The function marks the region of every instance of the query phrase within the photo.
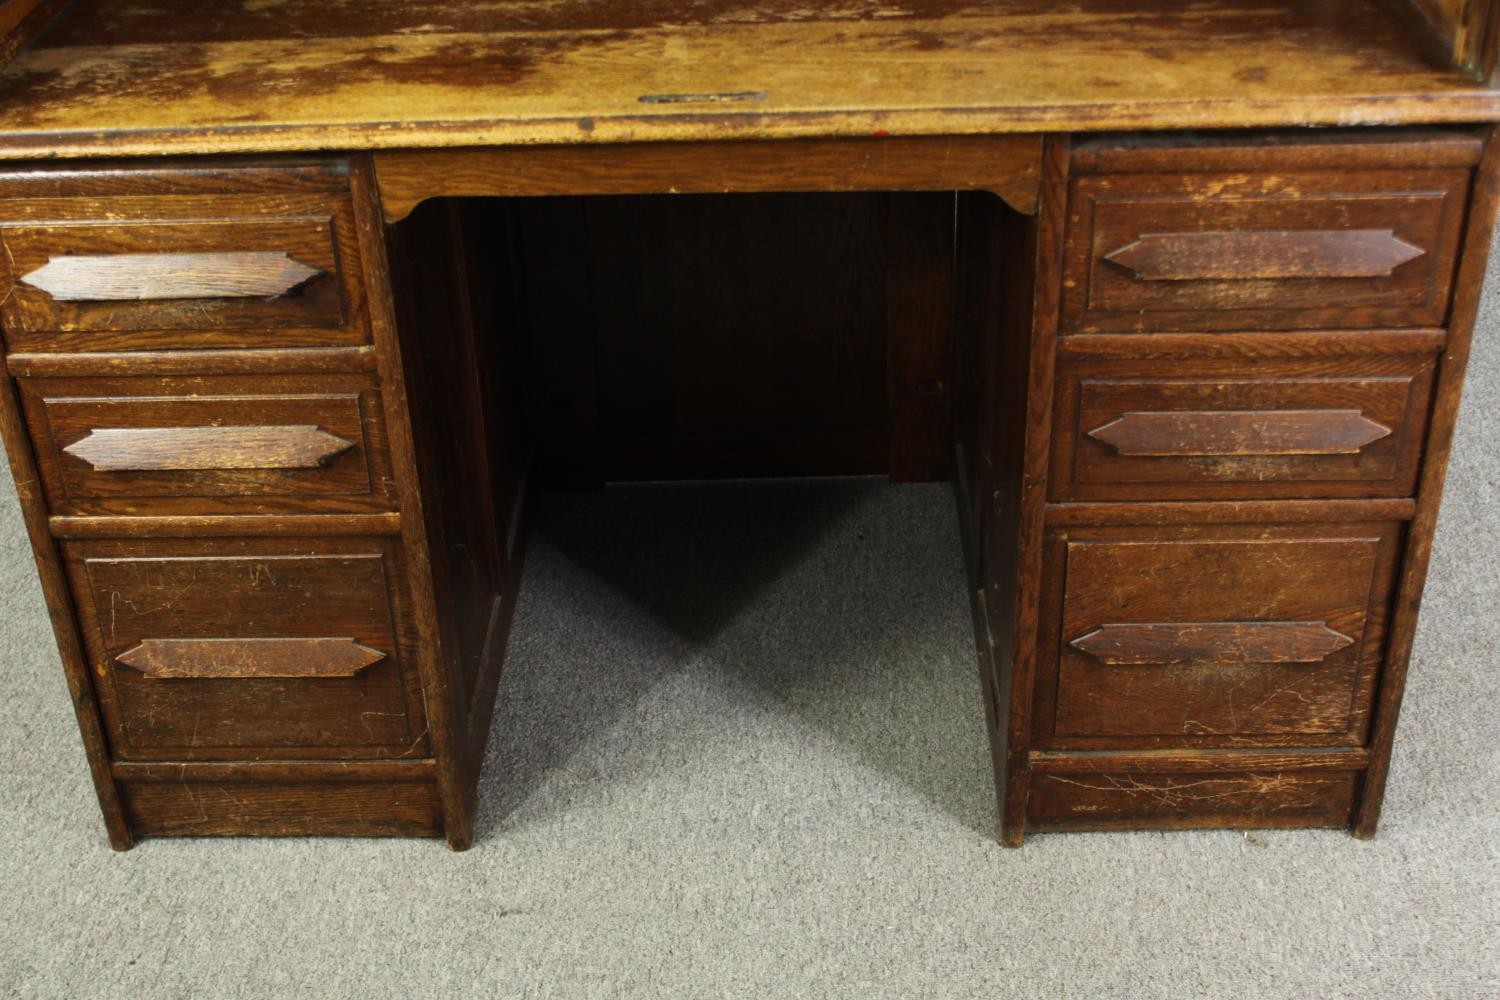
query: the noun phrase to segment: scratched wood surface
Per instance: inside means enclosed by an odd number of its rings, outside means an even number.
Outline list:
[[[422,692],[409,659],[414,642],[401,583],[403,568],[392,539],[334,538],[283,540],[265,539],[94,540],[68,543],[65,552],[115,759],[149,761],[422,758],[430,753]]]
[[[1500,96],[1452,65],[1450,48],[1409,0],[1154,0],[1144,3],[1086,0],[1064,6],[1038,0],[862,0],[819,8],[794,0],[528,3],[520,0],[394,4],[373,0],[201,3],[196,0],[80,0],[0,75],[0,156],[119,154],[834,135],[930,134],[1123,128],[1470,121],[1500,118]]]

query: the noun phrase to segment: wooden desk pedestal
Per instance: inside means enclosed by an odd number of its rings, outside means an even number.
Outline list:
[[[0,324],[5,338],[0,420],[112,844],[150,835],[305,834],[444,836],[455,849],[470,844],[478,776],[521,574],[524,502],[552,417],[536,402],[550,336],[516,290],[528,263],[501,216],[527,198],[679,192],[937,192],[936,208],[882,244],[891,391],[885,436],[803,452],[802,471],[869,471],[866,461],[899,478],[953,477],[963,531],[1005,844],[1019,845],[1028,830],[1273,826],[1376,827],[1495,209],[1495,144],[1488,125],[1281,132],[928,137],[431,150],[12,165],[0,177]]]

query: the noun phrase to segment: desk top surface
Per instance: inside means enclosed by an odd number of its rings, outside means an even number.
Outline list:
[[[1443,46],[1407,0],[657,0],[221,0],[80,0],[0,75],[0,158],[747,138],[1450,122],[1500,120],[1500,94],[1450,66]]]

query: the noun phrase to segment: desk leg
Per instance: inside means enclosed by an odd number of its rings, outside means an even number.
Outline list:
[[[500,312],[489,299],[494,275],[505,273],[504,248],[489,238],[492,228],[469,224],[454,201],[430,201],[395,226],[384,226],[368,160],[356,164],[356,186],[372,319],[379,352],[402,514],[403,537],[422,658],[420,666],[448,842],[455,851],[467,848],[472,840],[478,781],[519,584],[523,553],[520,519],[526,490],[527,449],[523,432],[517,341],[489,321]]]
[[[1050,137],[1045,144],[1039,204],[1035,215],[1021,215],[985,192],[959,196],[959,304],[955,478],[974,603],[976,634],[1000,811],[1000,838],[1007,846],[1020,846],[1024,839],[1029,775],[1027,761],[1041,581],[1042,539],[1067,178],[1067,137]]]

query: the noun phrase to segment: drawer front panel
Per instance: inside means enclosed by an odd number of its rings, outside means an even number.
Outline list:
[[[1048,773],[1033,775],[1028,804],[1029,826],[1037,830],[1092,830],[1151,828],[1284,828],[1348,826],[1361,773],[1353,771],[1320,771],[1137,773],[1099,770],[1073,774]]]
[[[63,515],[196,513],[351,512],[394,509],[395,501],[379,393],[373,375],[341,375],[208,378],[23,379],[19,382],[51,511]]]
[[[1048,674],[1039,685],[1039,746],[1087,749],[1178,746],[1334,746],[1362,744],[1377,675],[1399,531],[1396,525],[1311,525],[1279,528],[1241,527],[1146,529],[1076,529],[1049,539],[1051,578],[1064,581],[1050,600]]]
[[[1336,362],[1237,361],[1119,362],[1063,364],[1058,379],[1059,432],[1055,439],[1050,490],[1053,500],[1241,499],[1409,496],[1414,492],[1435,371],[1433,357],[1344,358]]]
[[[444,828],[436,787],[432,783],[413,781],[124,781],[120,783],[122,801],[138,836],[390,836],[423,837],[441,836]]]
[[[1140,174],[1083,177],[1072,184],[1065,266],[1063,329],[1074,333],[1252,330],[1441,325],[1445,322],[1470,175],[1466,169],[1433,169],[1408,171]]]
[[[190,760],[325,757],[419,757],[428,754],[419,684],[403,652],[414,647],[404,605],[398,549],[389,540],[315,539],[299,545],[270,540],[221,541],[81,542],[64,545],[115,757],[121,760]]]
[[[9,350],[21,352],[354,345],[369,342],[352,219],[347,201],[339,197],[298,195],[273,198],[249,195],[228,197],[118,198],[108,201],[109,222],[98,222],[98,203],[63,199],[0,203],[0,243],[4,243],[6,299],[0,309]]]

